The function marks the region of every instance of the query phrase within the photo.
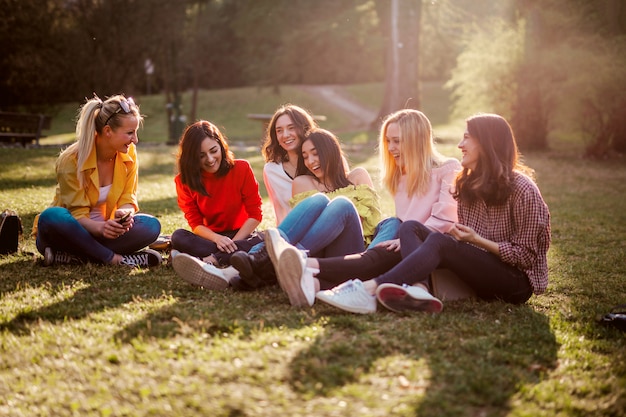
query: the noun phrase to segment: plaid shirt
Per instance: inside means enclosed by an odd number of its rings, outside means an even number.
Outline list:
[[[487,206],[482,200],[469,204],[459,201],[458,206],[459,222],[472,228],[482,237],[498,243],[501,261],[514,266],[526,273],[535,294],[541,294],[545,291],[548,284],[547,252],[551,241],[550,224],[550,213],[536,184],[527,176],[517,173],[514,181],[513,190],[505,204],[494,206]]]

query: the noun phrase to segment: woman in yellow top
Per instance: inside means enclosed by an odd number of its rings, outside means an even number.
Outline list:
[[[81,108],[76,128],[76,141],[60,154],[56,162],[57,185],[55,198],[50,207],[45,210],[35,219],[33,233],[36,237],[37,250],[44,256],[44,265],[77,261],[90,261],[106,264],[146,267],[160,264],[161,258],[158,253],[149,249],[138,251],[155,241],[162,227],[154,216],[136,213],[139,209],[137,201],[138,165],[136,152],[137,130],[143,119],[134,101],[121,95],[116,95],[103,101],[96,97],[87,101]]]

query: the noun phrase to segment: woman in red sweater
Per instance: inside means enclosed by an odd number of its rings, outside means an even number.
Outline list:
[[[247,251],[262,240],[256,235],[255,230],[262,220],[262,201],[259,191],[258,184],[248,161],[236,159],[229,149],[226,139],[215,125],[207,121],[198,121],[185,129],[180,141],[177,159],[178,173],[175,177],[178,204],[183,212],[191,230],[179,229],[174,232],[171,237],[173,253],[172,263],[176,272],[186,280],[192,279],[197,269],[193,264],[200,260],[210,263],[229,264],[230,255],[238,250]],[[229,284],[224,280],[225,287]]]

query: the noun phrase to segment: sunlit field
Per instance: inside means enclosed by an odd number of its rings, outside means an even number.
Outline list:
[[[549,254],[550,284],[547,293],[521,306],[466,300],[446,303],[442,314],[395,314],[381,308],[377,314],[365,316],[348,314],[318,302],[310,309],[293,309],[278,286],[251,293],[209,291],[189,286],[167,264],[147,271],[95,265],[43,267],[29,234],[34,216],[50,203],[54,190],[54,162],[60,146],[0,149],[0,209],[12,208],[21,215],[25,231],[19,254],[0,257],[0,416],[317,416],[623,416],[626,409],[626,339],[624,334],[596,323],[595,317],[626,301],[626,167],[622,161],[581,160],[582,146],[554,138],[549,151],[524,155],[527,163],[536,170],[537,182],[551,210],[553,241]],[[140,208],[159,217],[165,234],[186,225],[175,201],[173,148],[152,128],[147,117],[140,154]],[[349,132],[345,116],[323,103],[318,112],[327,115],[331,129],[343,130],[349,159],[378,178],[375,132]],[[260,181],[263,161],[258,148],[248,146],[260,137],[260,122],[239,125],[231,120],[244,120],[246,109],[243,116],[223,116],[230,135],[247,146],[235,147],[237,157],[249,159]],[[456,144],[464,127],[436,113],[435,131],[442,152],[458,158]],[[261,229],[275,224],[263,187],[265,217]],[[387,193],[381,191],[384,213],[393,215],[393,204]],[[249,107],[272,112],[280,98]],[[236,108],[225,91],[220,96],[223,109]],[[46,144],[54,143],[66,131],[55,131]],[[158,102],[156,95],[141,109],[150,117],[150,101]],[[370,92],[361,89],[354,97],[370,97]],[[234,91],[232,101],[241,103],[241,92]],[[54,120],[56,127],[72,124]],[[316,97],[301,98],[315,104]]]

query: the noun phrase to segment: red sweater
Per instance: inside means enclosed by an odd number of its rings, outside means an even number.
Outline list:
[[[203,172],[202,179],[205,188],[209,196],[202,195],[181,182],[180,174],[176,175],[175,180],[179,207],[183,212],[192,232],[198,225],[203,225],[218,233],[239,229],[248,218],[253,218],[262,221],[262,200],[259,192],[258,183],[255,178],[249,162],[245,160],[235,160],[235,165],[226,176],[217,178],[214,174]]]

